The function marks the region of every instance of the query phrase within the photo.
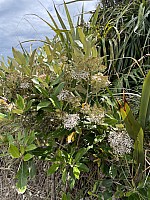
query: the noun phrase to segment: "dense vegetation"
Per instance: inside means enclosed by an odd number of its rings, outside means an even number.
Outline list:
[[[149,1],[134,1],[108,2],[104,1],[98,6],[87,24],[84,20],[83,12],[78,19],[76,27],[72,22],[66,3],[64,5],[69,27],[69,31],[55,6],[56,12],[61,28],[57,24],[47,9],[52,24],[37,16],[57,33],[53,39],[46,38],[43,45],[37,49],[28,52],[22,47],[22,52],[12,48],[13,58],[8,57],[7,63],[2,59],[0,66],[0,134],[1,156],[11,158],[16,161],[18,168],[16,175],[16,189],[23,194],[27,189],[28,181],[36,176],[36,170],[35,160],[48,161],[50,166],[46,174],[53,177],[51,199],[61,199],[66,200],[83,198],[108,200],[115,199],[150,199],[150,152],[149,148],[150,120],[150,92],[149,88],[150,82],[150,46],[150,8]],[[55,183],[55,177],[60,174],[61,190],[58,195]]]

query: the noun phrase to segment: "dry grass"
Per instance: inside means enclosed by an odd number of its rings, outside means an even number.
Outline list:
[[[24,194],[18,194],[18,193],[15,187],[16,182],[15,175],[17,171],[18,165],[18,164],[13,161],[10,157],[2,157],[4,158],[0,158],[0,200],[50,200],[48,199],[53,200],[52,195],[51,196],[52,192],[53,181],[52,177],[48,176],[47,175],[47,170],[50,166],[49,162],[45,161],[37,161],[35,162],[37,170],[37,174],[34,179],[30,180],[26,191]],[[83,196],[84,198],[89,200],[93,200],[93,198],[87,197],[88,195],[88,191],[91,191],[93,188],[93,183],[95,179],[99,177],[96,165],[92,167],[93,171],[90,172],[92,173],[82,173],[80,177],[80,180],[76,183],[75,187],[72,192],[71,196],[73,196],[71,198],[75,200],[83,199]],[[59,172],[55,174],[55,184],[56,200],[60,200],[63,192],[67,191],[65,187],[62,183],[61,179],[61,175]]]
[[[17,164],[12,164],[11,160],[8,158],[0,158],[0,194],[1,200],[42,200],[51,199],[51,184],[52,182],[51,177],[46,175],[46,171],[50,163],[41,161],[36,161],[37,170],[37,174],[33,180],[29,181],[29,183],[27,191],[23,194],[18,194],[18,193],[15,187],[16,182],[15,178],[15,174],[17,170],[18,166]]]

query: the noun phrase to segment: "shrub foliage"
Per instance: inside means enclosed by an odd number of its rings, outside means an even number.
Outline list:
[[[1,156],[11,156],[18,164],[18,170],[16,176],[16,187],[19,193],[24,193],[27,188],[28,180],[34,178],[36,174],[34,160],[37,159],[47,161],[51,164],[46,174],[54,177],[57,171],[61,176],[62,187],[61,196],[63,200],[76,199],[87,197],[94,199],[150,199],[149,158],[148,142],[143,139],[149,137],[149,131],[150,91],[149,89],[150,75],[149,71],[144,81],[139,109],[139,116],[134,116],[124,93],[123,100],[118,100],[114,98],[115,94],[111,91],[112,83],[106,71],[121,70],[121,60],[116,62],[106,61],[107,55],[104,53],[104,38],[109,45],[105,47],[108,52],[110,57],[114,54],[113,59],[123,56],[123,52],[126,52],[128,47],[124,45],[124,40],[128,37],[119,30],[125,31],[130,22],[126,22],[132,13],[130,12],[128,16],[126,10],[129,6],[122,8],[120,12],[127,15],[123,22],[113,12],[113,17],[109,21],[114,25],[108,30],[106,30],[108,23],[106,9],[110,12],[109,6],[102,9],[97,8],[90,21],[90,28],[85,25],[81,26],[79,22],[83,22],[83,14],[78,21],[78,26],[74,28],[66,3],[64,3],[66,14],[70,27],[69,31],[66,27],[58,11],[55,6],[56,13],[63,29],[59,29],[51,14],[47,11],[53,23],[53,26],[41,18],[45,22],[56,32],[56,36],[51,40],[47,37],[43,46],[32,51],[28,52],[23,49],[23,53],[13,48],[13,58],[8,58],[7,63],[1,60],[0,71],[0,134]],[[105,29],[100,33],[93,31],[101,21],[100,15],[103,9],[105,21]],[[129,41],[141,36],[137,35],[136,31],[140,30],[143,23],[139,24],[139,18],[135,20],[132,17],[133,23],[137,25],[132,33],[135,37],[130,35]],[[134,54],[129,51],[127,56],[133,57],[132,62],[127,64],[126,69],[130,65],[134,65],[138,54],[135,47]],[[120,40],[118,48],[120,53],[115,53],[111,54],[111,47],[112,41],[115,43]],[[89,188],[84,187],[85,181],[84,175],[92,184]],[[140,2],[139,7],[139,15],[145,4]],[[140,70],[143,64],[136,62]],[[118,12],[119,7],[115,7],[114,12]],[[140,55],[145,54],[146,46]],[[103,55],[99,49],[100,46],[103,50]],[[94,180],[92,174],[96,174]],[[53,191],[55,199],[55,188]],[[145,18],[147,21],[148,13]]]

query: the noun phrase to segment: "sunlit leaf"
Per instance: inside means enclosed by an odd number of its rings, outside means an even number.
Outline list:
[[[20,157],[20,153],[18,148],[14,145],[10,144],[8,151],[12,157],[13,158],[19,158]]]
[[[16,105],[18,109],[23,110],[25,107],[25,103],[23,97],[21,97],[18,93],[17,96]]]
[[[75,136],[76,132],[72,132],[66,139],[67,143],[69,143],[74,142],[75,138]]]
[[[7,115],[6,114],[0,113],[0,120],[7,117]]]
[[[50,101],[44,101],[40,102],[37,106],[37,111],[41,109],[49,106],[50,105]]]
[[[22,65],[26,65],[26,59],[24,55],[19,51],[14,48],[12,48],[13,55],[18,64]]]
[[[80,170],[75,166],[74,168],[73,166],[73,173],[76,179],[79,179],[80,174]]]
[[[28,145],[25,149],[25,151],[29,151],[33,150],[37,148],[35,144],[32,144]]]
[[[27,161],[33,158],[35,156],[33,155],[28,153],[24,155],[23,160],[26,161]]]

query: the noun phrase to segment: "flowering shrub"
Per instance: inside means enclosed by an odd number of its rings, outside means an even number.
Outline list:
[[[34,158],[49,161],[50,166],[47,172],[50,175],[55,174],[57,170],[61,176],[61,184],[63,184],[62,195],[62,199],[71,199],[71,194],[76,187],[79,194],[78,186],[82,173],[86,175],[91,182],[91,172],[93,175],[96,165],[97,175],[90,189],[84,188],[80,197],[90,196],[99,199],[125,198],[132,197],[137,199],[137,193],[145,187],[148,192],[146,183],[138,185],[140,179],[138,175],[143,173],[141,171],[143,163],[143,132],[145,126],[136,121],[127,103],[123,106],[119,102],[120,110],[118,109],[118,105],[108,88],[110,84],[109,77],[105,75],[104,57],[99,57],[96,46],[95,35],[85,35],[84,28],[78,27],[77,30],[78,40],[68,39],[63,43],[63,35],[60,34],[51,41],[47,38],[45,44],[40,48],[29,53],[28,52],[22,53],[13,48],[13,58],[9,58],[7,64],[1,60],[0,73],[0,132],[1,136],[0,139],[3,155],[10,155],[13,159],[17,159],[19,163],[16,178],[17,180],[16,187],[19,193],[24,193],[27,188],[28,179],[32,178],[36,175],[35,171]],[[71,38],[72,31],[68,32],[69,38]],[[126,127],[122,124],[122,119],[124,120]],[[83,184],[81,184],[80,190],[82,190]],[[131,170],[134,165],[137,167]],[[148,122],[144,120],[143,124]],[[134,151],[134,157],[131,155]],[[75,194],[72,198],[75,199]]]
[[[133,140],[129,137],[128,133],[124,130],[113,130],[112,132],[111,130],[108,136],[108,141],[110,144],[110,145],[113,149],[114,154],[122,155],[126,154],[130,154],[131,152],[131,148],[133,148]]]

